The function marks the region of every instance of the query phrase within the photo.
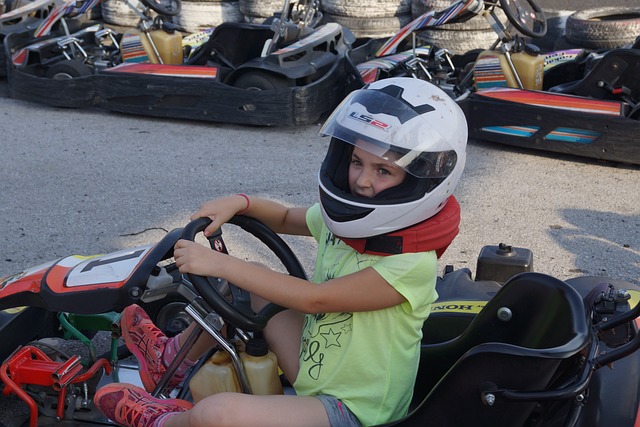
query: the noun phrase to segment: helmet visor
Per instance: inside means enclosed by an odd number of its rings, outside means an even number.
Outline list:
[[[438,113],[434,107],[428,104],[415,107],[403,100],[378,90],[357,90],[348,96],[327,120],[320,131],[323,136],[332,136],[352,145],[357,146],[403,169],[410,174],[419,178],[442,178],[448,176],[453,170],[457,161],[457,153],[424,116]]]

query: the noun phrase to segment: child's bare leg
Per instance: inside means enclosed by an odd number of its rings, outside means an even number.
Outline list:
[[[299,427],[303,426],[324,427],[329,427],[329,420],[325,409],[321,401],[315,397],[282,395],[268,396],[259,396],[236,393],[220,393],[208,397],[202,400],[190,411],[173,415],[166,420],[164,427],[234,427],[248,425],[254,425],[264,427]]]
[[[270,349],[278,357],[278,364],[288,381],[293,384],[297,376],[299,368],[299,364],[300,344],[304,320],[304,314],[294,310],[289,309],[281,312],[271,318],[263,332]],[[252,307],[256,312],[266,305],[267,301],[252,294]]]
[[[186,356],[188,360],[197,361],[201,357],[215,345],[218,343],[216,341],[209,333],[203,332],[196,341]],[[182,347],[187,338],[192,332],[198,326],[196,322],[192,322],[185,330],[178,335],[179,346]]]

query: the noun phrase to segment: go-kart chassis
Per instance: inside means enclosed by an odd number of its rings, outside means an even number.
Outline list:
[[[408,417],[385,425],[412,426],[433,423],[440,425],[470,425],[482,419],[489,425],[558,425],[565,422],[574,426],[607,425],[632,426],[636,420],[640,398],[640,380],[637,374],[640,361],[638,325],[640,288],[633,284],[605,277],[580,277],[564,282],[547,275],[533,272],[531,259],[523,249],[502,245],[481,251],[475,281],[468,269],[447,268],[436,284],[439,298],[424,326],[420,365],[414,388],[414,399]],[[167,260],[176,241],[180,237],[190,239],[207,224],[194,225],[196,220],[183,229],[174,230],[157,244],[90,258],[71,256],[0,280],[0,308],[22,305],[44,306],[56,311],[68,305],[85,314],[107,311],[137,301],[157,302],[177,291],[189,302],[185,310],[202,327],[187,338],[191,344],[204,329],[217,339],[223,322],[249,332],[258,332],[281,307],[271,306],[254,315],[235,305],[248,303],[245,295],[233,293],[234,305],[223,296],[217,299],[211,295],[221,291],[206,278],[191,275],[185,282],[171,263],[160,268],[157,262]],[[95,409],[83,388],[66,394],[64,418],[60,420],[59,396],[42,400],[48,405],[32,425],[90,426],[107,423]],[[305,274],[291,251],[277,254],[291,275]],[[163,386],[189,349],[186,342],[155,391],[162,392]],[[234,217],[231,222],[253,233],[260,229],[259,224],[245,217]],[[85,382],[84,389],[93,391],[115,376],[97,376]],[[135,378],[123,378],[125,373],[136,373],[128,365],[118,362],[114,371],[124,382],[135,382]],[[281,238],[257,235],[272,251],[281,244]],[[22,337],[21,332],[6,327],[0,330],[0,336],[11,335]],[[104,328],[113,331],[117,320],[109,320]],[[224,248],[224,243],[216,237],[211,246]],[[29,308],[15,315],[25,315],[35,308]],[[114,273],[104,278],[104,268]],[[88,299],[95,302],[95,307],[86,303]],[[61,366],[52,364],[56,373]],[[615,362],[615,369],[606,368]]]
[[[466,114],[471,137],[513,146],[623,163],[640,164],[640,149],[635,136],[640,133],[640,121],[623,116],[623,103],[616,101],[600,100],[561,94],[501,88],[502,89],[478,91],[458,103]]]
[[[355,88],[357,72],[338,50],[315,57],[315,49],[306,55],[317,75],[304,77],[304,64],[291,68],[291,63],[279,64],[269,60],[248,62],[236,68],[243,72],[250,70],[272,72],[277,69],[296,84],[268,90],[245,90],[223,80],[220,71],[204,66],[149,64],[122,64],[133,67],[116,67],[99,70],[91,75],[58,80],[26,72],[8,62],[7,74],[10,97],[57,107],[83,108],[96,107],[116,112],[159,117],[254,125],[301,125],[314,123],[336,106],[350,90]],[[30,35],[13,33],[5,39],[4,49],[8,59],[17,51],[34,42]],[[200,76],[189,75],[189,69],[195,69]],[[334,59],[329,64],[325,59],[330,56]],[[145,70],[137,71],[141,66],[145,66]]]
[[[469,269],[448,271],[436,284],[440,297],[424,328],[423,354],[430,356],[421,363],[414,394],[413,412],[410,417],[387,425],[402,426],[422,425],[426,415],[432,421],[450,419],[463,401],[466,409],[497,425],[521,425],[540,407],[531,402],[534,396],[543,401],[575,401],[575,405],[559,405],[550,411],[555,417],[569,417],[572,410],[580,420],[577,426],[606,425],[629,426],[638,408],[631,403],[640,396],[640,383],[624,380],[640,362],[640,353],[615,361],[615,369],[592,370],[588,365],[577,382],[568,382],[557,390],[540,392],[539,388],[550,382],[560,384],[564,381],[561,374],[554,378],[540,372],[572,372],[577,368],[567,362],[574,352],[589,352],[589,358],[596,359],[596,351],[604,355],[615,350],[615,346],[589,344],[594,338],[583,325],[573,324],[582,309],[582,302],[604,279],[599,277],[583,277],[569,280],[570,287],[551,281],[544,275],[525,273],[519,281],[506,285],[509,291],[501,291],[502,285],[492,280],[473,281]],[[62,416],[58,417],[55,395],[43,400],[48,405],[37,417],[37,426],[93,426],[114,425],[81,395],[62,396],[67,400]],[[490,347],[477,353],[459,354],[462,361],[471,359],[471,366],[477,366],[487,354],[485,369],[470,369],[460,362],[449,373],[439,372],[452,363],[439,357],[439,348],[451,347],[443,355],[451,355],[451,349],[456,347],[455,337],[460,335],[462,341],[487,340],[487,333],[494,338],[500,352]],[[485,403],[472,404],[466,395],[460,395],[458,403],[448,400],[458,381],[481,382],[485,378],[510,382],[510,386],[520,391],[488,390],[487,399],[497,399],[493,405]],[[96,388],[113,381],[138,382],[136,365],[121,360],[112,374],[107,368],[103,374],[97,371],[106,362],[102,359],[95,363],[89,376],[96,374],[90,381]],[[557,328],[542,335],[536,333],[537,328],[549,322],[557,324]],[[543,299],[549,308],[544,314],[534,307]],[[632,304],[637,304],[640,293],[639,289],[632,289]],[[487,304],[494,308],[484,312],[494,313],[476,319]],[[481,335],[464,333],[475,322],[475,331],[481,331]],[[607,279],[607,283],[628,287],[628,283]],[[508,355],[509,345],[500,344],[505,340],[514,344],[513,354]],[[432,389],[449,397],[445,400],[428,391]],[[54,370],[60,368],[60,363],[47,362]],[[565,293],[572,302],[565,307]],[[442,373],[449,381],[439,381]],[[590,393],[585,396],[585,388],[588,383]],[[445,406],[453,410],[433,410]],[[550,414],[540,411],[541,418]],[[0,329],[0,334],[5,335],[9,332]],[[510,371],[514,369],[519,373],[514,376]],[[476,349],[488,345],[480,344]]]

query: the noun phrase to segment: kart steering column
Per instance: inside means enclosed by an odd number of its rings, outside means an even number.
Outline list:
[[[503,53],[506,59],[508,65],[513,74],[516,81],[519,89],[524,89],[524,86],[517,70],[514,64],[510,54],[510,50],[512,46],[512,42],[506,44],[502,44],[500,47],[501,52]]]
[[[152,393],[153,397],[159,397],[179,367],[204,330],[211,335],[222,348],[225,351],[230,355],[242,392],[247,394],[251,394],[251,390],[246,372],[236,348],[227,341],[221,332],[225,323],[221,316],[207,308],[202,298],[199,297],[184,309],[193,318],[197,325],[187,338]]]
[[[153,25],[146,20],[142,20],[139,25],[140,29],[145,36],[150,45],[151,46],[159,64],[164,64],[161,56],[154,41],[149,32]]]

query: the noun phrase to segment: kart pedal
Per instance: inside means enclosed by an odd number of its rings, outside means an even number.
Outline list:
[[[5,385],[2,394],[6,396],[13,393],[26,403],[30,411],[30,427],[38,427],[38,409],[34,399],[30,397],[28,393],[23,390],[23,386],[34,385],[50,387],[58,393],[58,402],[56,414],[59,420],[64,419],[65,407],[65,399],[68,385],[83,382],[95,375],[100,368],[104,368],[107,374],[111,374],[112,368],[107,359],[98,359],[86,372],[80,373],[83,369],[80,357],[76,355],[63,362],[54,361],[41,350],[33,346],[26,346],[13,353],[0,367],[0,378]]]

